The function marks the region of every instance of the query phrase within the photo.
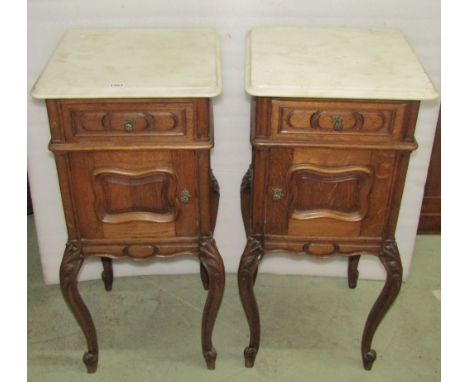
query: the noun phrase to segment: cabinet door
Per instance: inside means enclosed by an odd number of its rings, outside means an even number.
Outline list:
[[[197,157],[194,151],[174,151],[163,150],[159,151],[137,151],[82,152],[70,153],[70,171],[73,188],[72,192],[81,239],[108,239],[148,237],[196,236],[198,232],[197,185],[195,175],[197,171]]]
[[[330,149],[282,149],[272,148],[270,152],[268,182],[268,191],[266,207],[265,234],[332,237],[354,236],[369,237],[380,237],[384,229],[389,207],[394,165],[396,158],[394,151]]]

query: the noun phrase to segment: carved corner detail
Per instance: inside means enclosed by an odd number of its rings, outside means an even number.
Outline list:
[[[241,261],[238,273],[240,279],[251,278],[256,271],[258,264],[261,260],[263,256],[263,247],[260,241],[253,237],[249,237],[241,259]]]
[[[216,247],[216,244],[213,238],[203,238],[200,243],[200,262],[201,262],[211,278],[216,278],[222,276],[224,280],[224,265],[220,255]]]
[[[248,189],[251,189],[252,180],[253,176],[253,168],[251,163],[248,169],[244,175],[242,180],[241,187],[241,191],[244,191]]]
[[[220,189],[219,184],[211,168],[210,171],[210,179],[211,189],[215,195],[216,194],[219,198],[220,194]]]
[[[399,252],[397,246],[395,242],[391,242],[384,245],[379,255],[379,258],[383,264],[389,276],[389,278],[393,279],[397,282],[391,285],[395,288],[399,290],[401,286],[401,282],[403,271],[400,257]]]
[[[75,275],[79,269],[83,260],[84,260],[84,256],[80,248],[75,244],[71,242],[67,242],[64,253],[60,269],[60,278],[62,283],[68,283],[74,281]]]
[[[245,231],[247,236],[249,236],[251,231],[251,193],[253,177],[253,168],[251,163],[249,167],[243,178],[241,184],[241,210],[243,221]]]

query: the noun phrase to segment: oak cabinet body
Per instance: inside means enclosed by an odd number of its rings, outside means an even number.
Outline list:
[[[312,111],[301,107],[300,100],[295,103],[296,109],[284,117],[274,109],[278,103],[289,102],[282,99],[260,97],[255,100],[256,115],[252,133],[253,166],[244,180],[242,190],[242,207],[248,242],[239,267],[239,288],[251,327],[251,343],[245,353],[247,366],[252,366],[258,349],[260,329],[253,289],[258,265],[264,254],[273,251],[303,253],[320,258],[339,255],[348,257],[349,265],[348,279],[350,287],[355,288],[357,281],[357,267],[361,254],[378,255],[386,268],[392,267],[391,276],[394,281],[376,303],[363,336],[363,360],[365,369],[371,369],[376,353],[369,347],[375,330],[385,311],[396,296],[401,284],[402,267],[394,235],[410,152],[417,147],[413,137],[419,101],[390,103],[397,112],[384,114],[389,103],[363,101],[349,102],[335,101],[318,99],[303,101],[304,107],[315,106]],[[370,104],[375,111],[367,112]],[[288,123],[277,123],[284,118]]]
[[[362,254],[378,256],[388,274],[385,284],[367,319],[361,343],[361,355],[365,369],[371,369],[377,353],[370,347],[375,331],[399,292],[402,278],[402,267],[395,236],[395,232],[410,153],[417,148],[414,136],[420,100],[436,97],[436,93],[402,35],[394,30],[365,30],[350,28],[257,28],[250,31],[247,41],[246,90],[252,97],[251,141],[252,145],[252,164],[243,179],[241,189],[241,207],[247,239],[247,243],[239,265],[238,276],[239,291],[250,329],[250,341],[244,352],[246,367],[253,367],[260,343],[260,322],[259,311],[253,290],[259,264],[265,254],[278,251],[324,258],[338,255],[348,257],[348,284],[351,289],[357,286],[359,260]]]
[[[204,313],[202,333],[203,352],[209,368],[214,368],[216,355],[211,343],[211,334],[224,289],[224,266],[213,240],[219,197],[219,188],[210,168],[210,150],[212,143],[211,107],[209,99],[181,100],[176,103],[184,106],[184,112],[176,113],[173,99],[146,100],[108,100],[104,103],[100,100],[47,100],[52,136],[50,148],[55,154],[69,238],[61,269],[61,286],[65,296],[83,328],[89,348],[84,359],[90,373],[97,368],[97,342],[94,326],[84,304],[77,301],[77,291],[69,292],[71,287],[76,288],[76,276],[83,260],[88,256],[100,256],[104,265],[103,280],[107,290],[112,290],[112,259],[127,257],[136,260],[191,255],[200,257],[202,282],[209,295]]]
[[[102,277],[106,291],[113,288],[113,259],[128,258],[138,261],[189,255],[199,257],[202,285],[208,292],[202,319],[202,351],[208,368],[214,369],[217,355],[211,340],[214,324],[224,291],[224,265],[213,238],[219,199],[219,187],[210,167],[210,150],[213,146],[211,98],[221,92],[217,34],[205,29],[124,29],[119,30],[72,30],[66,34],[34,88],[33,96],[46,100],[51,134],[49,149],[54,153],[68,232],[68,239],[60,270],[60,282],[63,295],[84,333],[88,348],[83,360],[89,372],[95,372],[98,364],[98,344],[93,320],[77,289],[77,277],[84,260],[91,256],[101,257],[103,267]],[[182,44],[189,44],[184,50],[178,48]]]

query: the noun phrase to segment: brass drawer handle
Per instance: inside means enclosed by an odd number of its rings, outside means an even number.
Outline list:
[[[126,120],[123,125],[124,130],[127,132],[132,132],[134,127],[134,121],[132,120]]]
[[[332,121],[333,129],[336,131],[342,131],[343,129],[343,122],[342,117],[338,116],[332,116]]]
[[[272,197],[273,201],[278,201],[282,198],[283,194],[283,190],[281,188],[277,187],[273,188],[272,189]]]
[[[186,189],[184,188],[181,192],[179,196],[179,199],[181,203],[187,204],[189,201],[191,197],[191,196],[190,192]]]

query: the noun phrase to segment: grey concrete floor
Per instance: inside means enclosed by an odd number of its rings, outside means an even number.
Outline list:
[[[88,375],[81,360],[85,347],[84,338],[63,300],[58,285],[46,286],[42,280],[33,218],[28,217],[28,381],[35,381],[227,381],[406,381],[440,381],[440,303],[434,296],[433,291],[440,289],[440,236],[418,236],[412,271],[397,300],[378,330],[373,344],[378,356],[371,372],[362,368],[360,356],[360,337],[368,313],[384,282],[359,280],[357,290],[348,290],[346,279],[292,276],[259,275],[256,288],[262,323],[262,343],[254,369],[244,369],[242,351],[248,342],[248,328],[238,295],[235,274],[227,275],[225,294],[212,339],[219,354],[215,371],[206,370],[200,347],[200,327],[202,310],[206,294],[197,275],[151,276],[115,279],[113,292],[105,292],[101,281],[80,282],[80,291],[94,318],[100,346],[100,358],[97,374]]]

